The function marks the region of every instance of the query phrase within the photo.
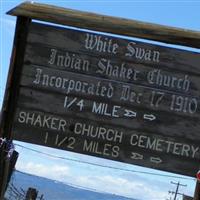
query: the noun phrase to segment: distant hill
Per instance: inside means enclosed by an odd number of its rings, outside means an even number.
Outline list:
[[[128,198],[111,194],[105,193],[101,193],[80,188],[72,186],[56,181],[41,177],[35,176],[17,171],[15,171],[11,180],[12,186],[10,183],[10,189],[8,188],[7,192],[6,193],[6,197],[10,200],[16,200],[15,192],[11,192],[11,187],[15,186],[15,189],[18,189],[22,194],[30,187],[35,188],[39,191],[39,195],[38,196],[44,195],[44,200],[135,200],[137,199]]]

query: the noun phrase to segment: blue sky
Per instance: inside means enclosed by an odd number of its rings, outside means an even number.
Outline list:
[[[147,200],[163,200],[170,197],[167,190],[175,190],[174,185],[170,185],[170,181],[179,181],[183,184],[187,184],[187,188],[180,188],[180,192],[192,195],[194,191],[195,184],[195,180],[189,177],[171,178],[159,176],[153,176],[141,173],[128,172],[127,170],[147,172],[173,176],[179,176],[177,175],[158,171],[136,166],[78,154],[58,150],[19,142],[15,143],[54,155],[62,156],[66,158],[89,162],[124,169],[126,170],[115,170],[110,168],[104,168],[73,161],[57,159],[30,151],[22,147],[16,146],[17,150],[19,151],[20,155],[17,165],[17,169],[26,172],[47,177],[64,182],[89,187],[101,191],[113,193],[135,198]],[[54,0],[50,1],[40,0],[35,2],[47,3],[64,7],[114,16],[161,24],[200,31],[200,25],[199,21],[200,17],[200,1],[195,1],[141,1],[112,0],[106,1],[97,0],[91,1],[56,1]],[[2,102],[11,52],[16,18],[11,16],[5,15],[5,13],[23,1],[15,0],[0,0],[1,4],[0,17],[0,73],[0,106]],[[123,184],[123,190],[119,189]],[[195,51],[200,51],[195,49]]]

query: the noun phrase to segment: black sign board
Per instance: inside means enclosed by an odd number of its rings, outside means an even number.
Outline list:
[[[112,36],[58,27],[31,22],[29,27],[25,50],[23,65],[20,77],[19,97],[16,103],[16,109],[15,118],[12,130],[15,139],[47,146],[100,157],[172,172],[194,176],[199,169],[200,155],[200,139],[199,134],[200,126],[199,122],[200,116],[199,94],[200,88],[200,73],[199,69],[200,57],[198,53],[144,43],[132,40],[123,39]]]

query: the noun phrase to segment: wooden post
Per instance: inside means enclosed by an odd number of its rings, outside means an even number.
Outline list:
[[[12,154],[12,155],[10,159],[9,166],[9,171],[7,179],[7,184],[5,188],[6,190],[8,185],[8,184],[11,178],[13,170],[15,167],[15,165],[17,161],[19,153],[16,151],[15,150]]]
[[[12,53],[12,57],[10,62],[10,66],[8,76],[5,95],[2,109],[1,124],[0,136],[7,139],[8,140],[12,140],[12,122],[14,117],[15,107],[15,102],[17,101],[18,95],[18,90],[20,77],[20,73],[23,66],[24,54],[26,42],[26,40],[28,32],[28,27],[31,21],[31,19],[26,17],[17,17],[17,21],[16,26],[15,35]]]
[[[183,195],[183,200],[194,200],[193,197],[187,196],[188,195]]]
[[[38,193],[38,191],[34,188],[28,188],[26,195],[26,196],[25,200],[36,200]]]
[[[5,143],[3,143],[0,149],[0,200],[2,200],[4,196],[4,187],[5,179],[4,181],[5,177],[5,171],[3,170],[4,168],[5,162],[4,162],[5,160],[4,159],[6,155],[4,150],[5,148]]]
[[[14,151],[10,158],[11,159],[6,158],[7,156],[7,152],[3,151],[0,150],[1,151],[0,160],[1,161],[0,165],[0,169],[2,169],[0,173],[0,187],[1,185],[0,192],[0,199],[3,199],[4,195],[4,194],[6,190],[12,174],[12,172],[16,163],[18,156],[18,152]]]
[[[28,31],[28,26],[30,22],[30,18],[24,17],[18,17],[17,20],[13,47],[12,54],[12,58],[10,64],[8,79],[7,80],[6,91],[5,95],[2,109],[1,113],[0,130],[0,137],[1,137],[6,140],[5,145],[1,146],[0,169],[1,173],[0,186],[0,197],[3,198],[8,181],[12,173],[12,171],[10,171],[12,164],[12,170],[14,167],[12,161],[12,155],[8,160],[6,159],[8,148],[6,144],[7,141],[12,141],[12,123],[14,118],[15,108],[15,102],[17,101],[18,95],[18,89],[19,85],[15,83],[19,83],[20,76],[19,72],[21,71],[22,66],[24,57],[23,57],[25,49],[26,40]],[[14,163],[15,165],[18,155],[17,155],[15,159]]]
[[[194,196],[194,200],[200,200],[200,181],[197,180],[196,185]]]

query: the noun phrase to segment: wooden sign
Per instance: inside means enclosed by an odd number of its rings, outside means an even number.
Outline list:
[[[199,69],[200,57],[198,53],[124,39],[112,36],[64,28],[31,22],[28,28],[28,32],[19,83],[18,98],[15,105],[16,109],[12,131],[14,139],[99,157],[187,175],[195,176],[199,168],[200,158],[200,139],[199,134],[200,126],[199,122],[200,116],[199,94],[200,88],[200,73]]]

